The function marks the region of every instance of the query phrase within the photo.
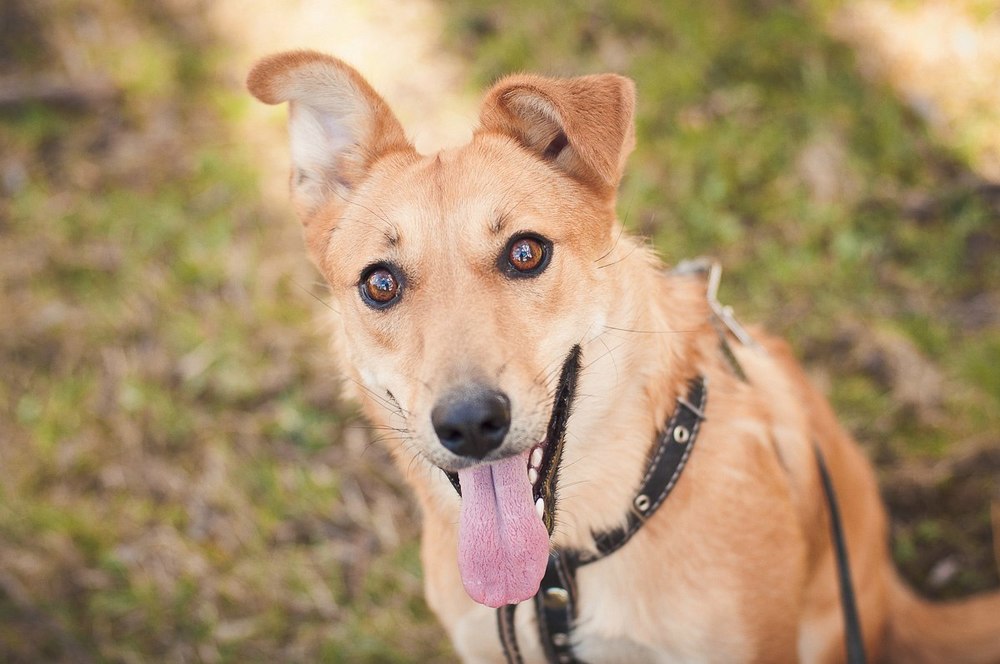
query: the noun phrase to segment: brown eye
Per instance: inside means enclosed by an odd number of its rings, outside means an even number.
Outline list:
[[[366,271],[360,284],[361,294],[366,303],[376,308],[381,308],[389,306],[399,296],[400,284],[394,273],[384,266],[375,266]]]
[[[547,265],[552,244],[536,236],[527,235],[514,238],[508,245],[506,253],[507,272],[512,276],[533,276],[541,272]]]

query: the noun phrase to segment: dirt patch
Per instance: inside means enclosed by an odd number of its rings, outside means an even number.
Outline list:
[[[1000,551],[989,545],[1000,535],[992,533],[991,516],[1000,510],[1000,440],[991,445],[968,450],[938,462],[908,462],[884,469],[881,474],[882,491],[891,513],[894,554],[904,578],[929,597],[950,598],[968,595],[972,592],[1000,586]]]

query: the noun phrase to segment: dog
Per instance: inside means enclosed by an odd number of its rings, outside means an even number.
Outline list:
[[[852,632],[861,658],[890,662],[1000,662],[1000,593],[939,605],[921,600],[901,582],[889,558],[887,521],[872,468],[783,342],[755,328],[749,335],[706,295],[706,277],[700,270],[667,271],[642,243],[623,232],[615,213],[616,191],[634,140],[635,84],[612,73],[563,79],[521,74],[502,79],[487,92],[471,143],[426,157],[417,153],[386,103],[354,68],[328,55],[299,50],[265,57],[249,73],[248,88],[261,102],[290,104],[291,193],[309,255],[328,283],[337,310],[336,353],[368,418],[398,434],[392,452],[423,510],[422,552],[426,597],[465,662],[841,662],[850,656]],[[663,497],[639,495],[669,455],[674,457]],[[565,552],[573,552],[573,578],[555,584],[547,577]],[[549,608],[568,605],[567,623],[552,633]]]

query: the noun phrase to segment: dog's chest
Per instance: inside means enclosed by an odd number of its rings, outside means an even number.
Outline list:
[[[699,616],[701,601],[691,601],[699,595],[688,589],[680,593],[668,592],[661,594],[662,605],[650,604],[632,574],[617,574],[615,569],[601,569],[599,574],[588,574],[593,570],[582,570],[580,576],[580,607],[571,636],[574,654],[579,661],[588,662],[635,664],[663,664],[737,661],[728,655],[720,636],[703,633],[705,624],[734,624],[737,616],[730,616],[725,620],[704,622]],[[499,642],[496,610],[476,605],[454,628],[452,636],[461,657],[466,662],[505,662]],[[526,664],[546,662],[540,639],[533,602],[525,602],[518,606],[515,616],[517,644]]]
[[[581,661],[614,664],[670,664],[676,662],[690,661],[670,653],[650,648],[626,638],[609,638],[581,623],[573,630],[572,641],[576,657]],[[501,649],[497,629],[496,611],[482,607],[478,607],[458,624],[453,635],[455,645],[463,661],[469,664],[506,663]],[[543,663],[547,662],[540,642],[534,608],[528,602],[519,607],[517,615],[517,645],[525,664]]]

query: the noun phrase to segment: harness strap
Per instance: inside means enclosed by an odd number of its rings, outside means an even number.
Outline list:
[[[689,382],[687,395],[677,398],[677,406],[651,454],[640,488],[627,515],[625,527],[594,535],[597,552],[551,551],[540,587],[534,598],[540,640],[549,664],[584,664],[573,655],[571,634],[577,611],[576,571],[581,566],[595,562],[621,548],[662,504],[675,486],[686,464],[705,416],[707,397],[706,378],[699,376]],[[512,622],[516,605],[507,605],[498,609],[498,622],[501,644],[508,664],[523,664]]]
[[[829,510],[832,537],[837,563],[838,578],[845,629],[844,636],[848,664],[865,664],[867,660],[849,563],[844,533],[832,481],[819,446],[814,443],[814,451],[824,492]]]
[[[545,574],[541,582],[539,592],[534,596],[540,641],[546,654],[547,661],[562,664],[579,661],[573,656],[571,638],[572,621],[576,614],[576,586],[575,571],[577,564],[575,557],[566,552],[551,552]]]
[[[647,470],[630,510],[626,515],[626,526],[593,536],[599,554],[581,554],[580,564],[587,564],[611,554],[625,544],[660,506],[675,486],[688,460],[704,417],[704,411],[707,399],[706,378],[699,377],[690,381],[687,397],[678,397],[676,409],[661,435],[649,461]]]
[[[497,613],[498,632],[505,657],[508,664],[524,664],[517,642],[514,618],[517,604],[510,604],[498,608]]]

